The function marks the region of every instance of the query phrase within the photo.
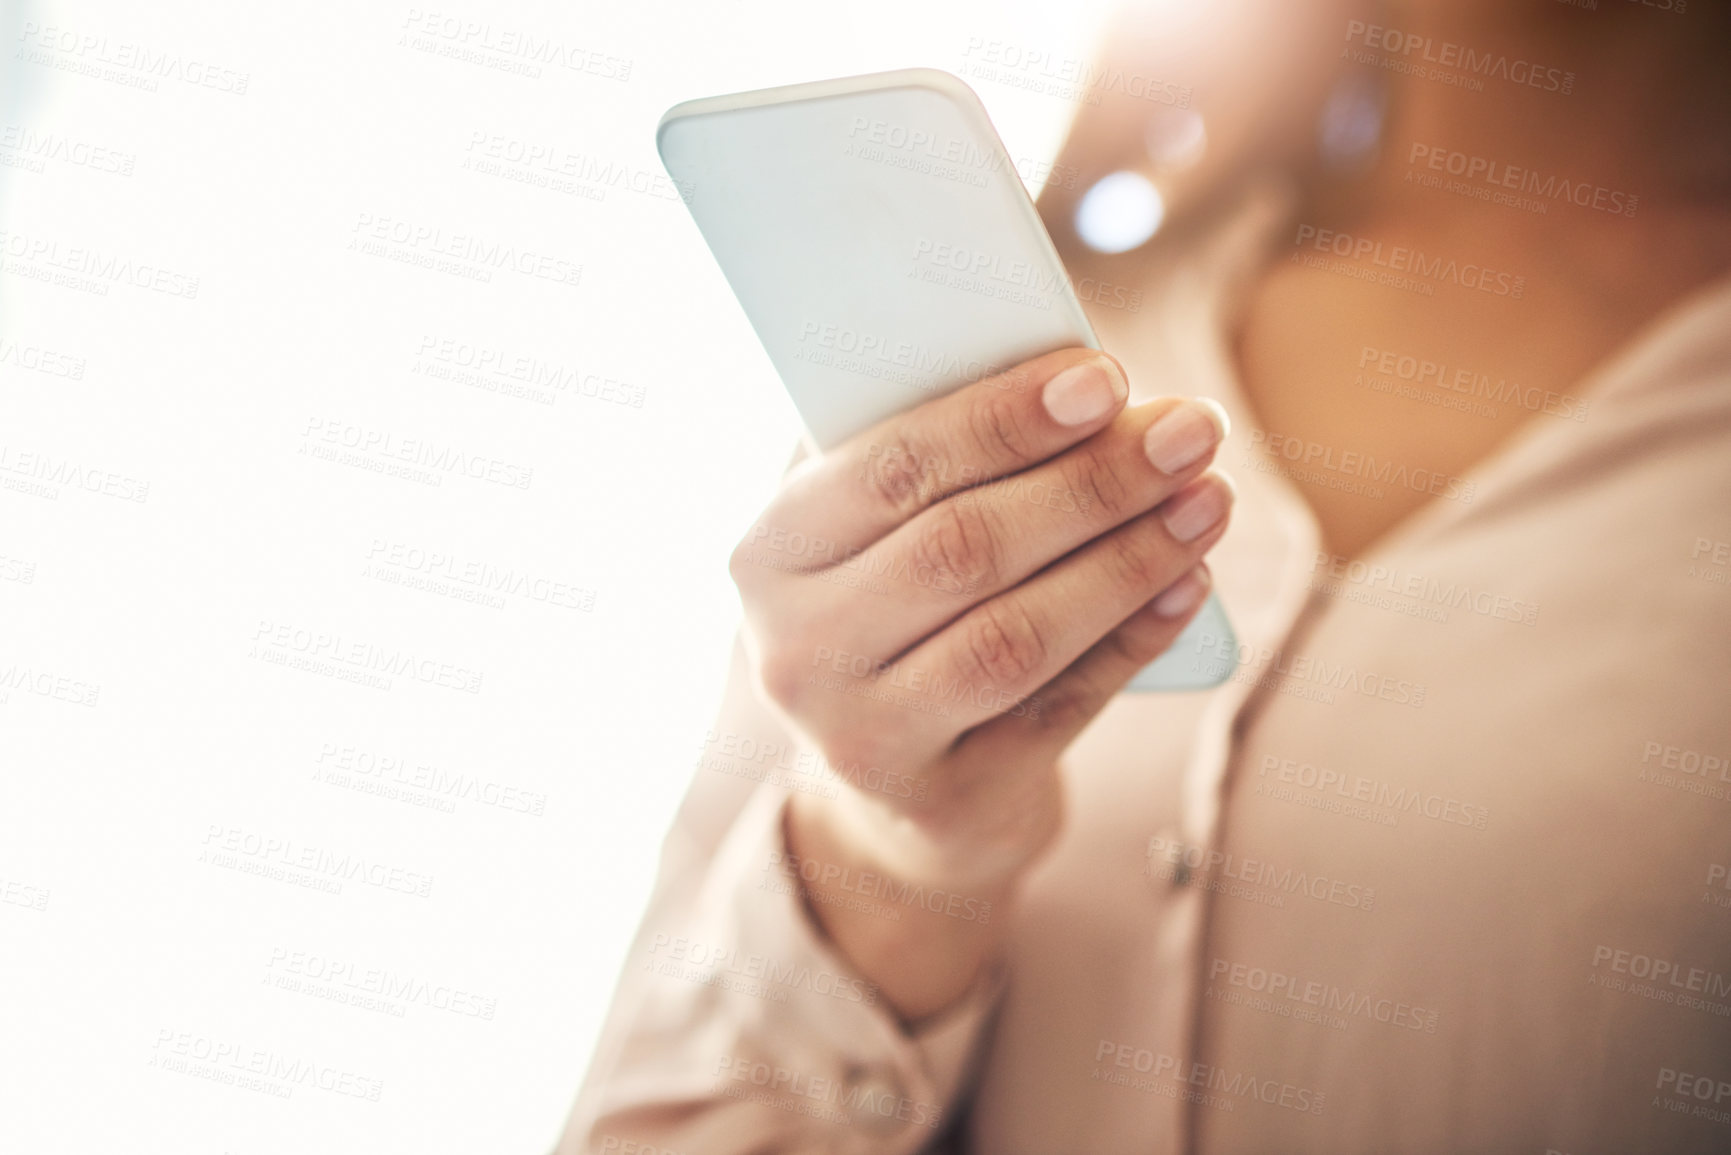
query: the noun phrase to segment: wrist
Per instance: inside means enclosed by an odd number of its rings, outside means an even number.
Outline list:
[[[797,894],[809,918],[903,1021],[911,1024],[947,1009],[966,995],[1001,945],[1007,906],[1014,896],[1019,874],[980,884],[927,876],[910,878],[868,845],[856,844],[827,826],[828,808],[807,796],[802,805],[787,807],[784,826],[785,871],[796,880]]]
[[[1007,800],[996,807],[997,816],[976,807],[904,809],[889,801],[846,788],[830,799],[807,794],[793,795],[788,806],[789,846],[797,839],[822,858],[831,878],[835,867],[870,872],[904,886],[965,891],[984,900],[1009,893],[1053,839],[1058,829],[1058,808],[1048,799]]]

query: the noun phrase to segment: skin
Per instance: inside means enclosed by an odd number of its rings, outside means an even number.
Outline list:
[[[1126,408],[1121,397],[1095,420],[1063,426],[1041,406],[1044,383],[1090,355],[1068,349],[910,411],[795,469],[759,522],[865,551],[881,573],[904,561],[966,577],[946,589],[904,581],[876,594],[851,589],[815,560],[797,572],[752,561],[753,531],[732,566],[746,611],[745,650],[758,693],[787,728],[831,762],[891,767],[929,785],[924,803],[847,788],[834,797],[793,794],[784,833],[793,856],[993,902],[988,925],[909,907],[899,922],[851,911],[820,877],[804,884],[812,919],[910,1025],[956,1002],[999,948],[1019,883],[1062,825],[1059,761],[1066,746],[1134,674],[1175,639],[1208,588],[1203,556],[1226,522],[1184,543],[1166,528],[1178,504],[1212,493],[1225,512],[1230,487],[1207,469],[1212,452],[1169,475],[1142,453],[1142,434],[1160,416],[1193,404],[1168,398]],[[1667,306],[1731,266],[1722,141],[1731,139],[1713,43],[1726,43],[1727,19],[1703,3],[1688,19],[1613,3],[1597,14],[1542,0],[1474,3],[1420,0],[1389,21],[1412,31],[1536,60],[1569,60],[1584,80],[1573,98],[1515,90],[1494,97],[1393,76],[1393,114],[1381,163],[1350,177],[1311,172],[1305,220],[1393,244],[1485,255],[1526,274],[1534,290],[1520,302],[1465,292],[1422,298],[1277,261],[1253,285],[1236,333],[1239,366],[1259,427],[1344,448],[1370,447],[1416,466],[1461,476],[1537,416],[1509,405],[1494,418],[1462,415],[1347,385],[1364,344],[1416,352],[1564,393]],[[1415,188],[1401,180],[1415,139],[1640,193],[1639,213],[1630,219],[1561,205],[1543,217]],[[1334,552],[1357,556],[1434,498],[1405,491],[1374,500],[1300,483]],[[1089,496],[1089,513],[1064,514],[969,483],[1027,473]],[[921,708],[922,677],[992,686],[1002,698],[937,714]],[[1158,259],[1158,244],[1141,254],[1072,260],[1071,270],[1134,285],[1137,262]],[[1338,31],[1342,5],[1318,1],[1315,19]],[[1149,605],[1174,588],[1182,612],[1162,617]],[[900,705],[859,693],[888,686],[902,695]]]
[[[929,585],[893,578],[886,593],[863,593],[824,579],[824,568],[798,574],[760,564],[755,530],[735,553],[733,571],[745,608],[747,649],[761,694],[831,764],[887,767],[929,784],[924,803],[849,789],[832,798],[801,794],[790,811],[787,846],[794,856],[1003,904],[1020,875],[1056,833],[1062,809],[1056,758],[1073,737],[1140,668],[1166,648],[1199,606],[1210,582],[1201,557],[1224,531],[1233,491],[1220,475],[1206,472],[1214,447],[1172,474],[1155,467],[1144,448],[1147,429],[1176,413],[1216,441],[1221,431],[1205,407],[1169,398],[1126,409],[1127,384],[1116,362],[1085,350],[1063,350],[890,419],[794,471],[758,524],[865,550],[856,564],[872,573],[943,571],[966,579]],[[838,907],[822,924],[842,950],[909,1020],[938,1010],[966,991],[999,930],[913,908],[902,922],[849,914]],[[1096,418],[1060,425],[1042,403],[1049,381],[1078,365],[1088,365],[1112,391]],[[958,490],[964,479],[1015,476],[1076,495],[1069,512],[987,485],[974,493]],[[989,689],[940,714],[920,708],[922,675],[937,685]],[[900,703],[861,696],[872,683],[909,687]],[[1212,526],[1185,542],[1171,530],[1185,508],[1192,529],[1213,515]],[[1151,602],[1169,590],[1179,612],[1163,616]],[[807,680],[814,666],[829,680],[818,686]],[[833,653],[861,656],[836,669]]]
[[[1724,5],[1693,5],[1685,18],[1624,3],[1581,12],[1549,0],[1494,4],[1418,3],[1389,22],[1417,35],[1494,49],[1516,59],[1567,63],[1580,79],[1568,97],[1516,84],[1481,94],[1419,80],[1396,86],[1382,163],[1363,176],[1336,178],[1313,173],[1305,219],[1356,236],[1489,264],[1525,275],[1529,289],[1521,301],[1459,290],[1422,298],[1284,261],[1273,264],[1253,291],[1237,338],[1242,381],[1263,428],[1331,446],[1368,447],[1407,464],[1460,478],[1531,422],[1552,419],[1505,403],[1491,419],[1348,385],[1364,346],[1405,351],[1558,394],[1578,394],[1583,379],[1680,297],[1723,274],[1731,262],[1731,224],[1724,177],[1712,157],[1731,133],[1724,80],[1731,30]],[[1405,180],[1415,141],[1639,195],[1634,217],[1558,203],[1540,215],[1425,189]],[[1298,483],[1334,554],[1358,557],[1431,499],[1411,489],[1395,489],[1377,500],[1306,480]]]

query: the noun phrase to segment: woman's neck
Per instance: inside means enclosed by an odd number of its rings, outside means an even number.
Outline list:
[[[1643,317],[1731,269],[1731,70],[1724,61],[1731,38],[1731,4],[1692,5],[1686,17],[1621,0],[1590,11],[1552,0],[1414,0],[1384,7],[1380,35],[1373,21],[1350,44],[1382,67],[1353,71],[1381,77],[1388,91],[1378,160],[1368,172],[1340,176],[1319,170],[1310,190],[1318,219],[1471,252],[1495,252],[1553,286],[1559,306]]]
[[[1639,197],[1640,211],[1697,210],[1706,204],[1725,205],[1731,193],[1731,13],[1731,4],[1692,4],[1685,14],[1612,0],[1588,10],[1553,0],[1417,0],[1393,7],[1389,17],[1409,37],[1427,38],[1426,48],[1406,54],[1409,60],[1428,53],[1427,67],[1462,77],[1480,73],[1482,91],[1427,76],[1389,72],[1393,97],[1376,181],[1404,183],[1416,163],[1435,173],[1437,150],[1462,154],[1483,163],[1471,171],[1478,181],[1494,163],[1499,179],[1544,181],[1550,177]],[[1449,176],[1459,162],[1448,156],[1440,171]],[[1467,52],[1483,72],[1457,62]],[[1444,45],[1454,45],[1454,61],[1446,57]]]

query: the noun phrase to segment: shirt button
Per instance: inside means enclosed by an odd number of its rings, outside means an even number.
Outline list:
[[[883,1069],[852,1065],[845,1074],[843,1099],[851,1119],[860,1129],[879,1134],[886,1134],[900,1130],[913,1118],[915,1107],[907,1101],[903,1086],[893,1073]]]
[[[1183,843],[1180,829],[1169,826],[1158,830],[1150,840],[1147,856],[1146,874],[1152,886],[1159,890],[1187,886],[1192,878],[1192,869],[1187,862],[1189,848]]]

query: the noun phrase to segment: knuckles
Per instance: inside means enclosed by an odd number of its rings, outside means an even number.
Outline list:
[[[729,576],[737,588],[743,590],[752,586],[760,568],[756,559],[756,552],[750,535],[740,540],[729,556],[728,567]]]
[[[946,502],[934,507],[920,522],[910,546],[910,560],[915,573],[927,572],[950,575],[971,588],[994,588],[1000,564],[999,532],[994,526],[993,517],[982,504]]]
[[[1170,568],[1156,552],[1160,543],[1151,533],[1137,531],[1144,527],[1133,526],[1107,537],[1103,560],[1113,581],[1122,588],[1150,598],[1158,591]]]
[[[1097,504],[1105,517],[1114,521],[1122,520],[1140,511],[1134,507],[1134,493],[1117,466],[1098,442],[1090,442],[1060,459],[1059,468],[1070,491],[1090,498]]]
[[[838,732],[819,735],[815,743],[817,751],[828,767],[840,769],[882,767],[891,763],[884,741],[870,729],[855,725]]]
[[[1185,619],[1172,619],[1160,618],[1140,609],[1103,639],[1103,644],[1115,651],[1123,666],[1137,671],[1167,651],[1185,623]]]
[[[999,390],[986,390],[976,397],[967,412],[968,434],[976,451],[983,456],[988,464],[995,466],[1028,464],[1037,458],[1019,397]]]
[[[1048,645],[1028,612],[1012,603],[989,602],[964,620],[965,640],[957,659],[965,680],[988,686],[1013,687],[1023,684],[1043,665],[1048,653]]]
[[[891,432],[885,444],[872,446],[862,467],[861,474],[868,496],[882,506],[898,521],[908,519],[925,507],[930,497],[926,466],[931,459],[916,437],[905,429]]]
[[[767,701],[793,716],[799,716],[803,711],[811,687],[807,679],[810,673],[808,662],[799,658],[794,648],[781,645],[772,645],[755,657],[754,670],[759,692]]]
[[[755,658],[753,669],[759,695],[797,723],[828,765],[885,765],[892,756],[892,745],[904,735],[895,727],[885,727],[867,699],[848,693],[845,685],[834,685],[831,680],[870,682],[870,676],[856,679],[849,673],[833,674],[822,660],[814,660],[821,648],[794,644],[770,646]],[[841,698],[840,704],[825,701],[831,695]]]

